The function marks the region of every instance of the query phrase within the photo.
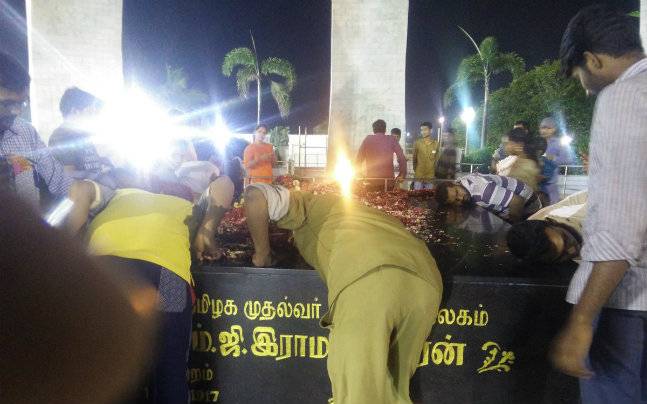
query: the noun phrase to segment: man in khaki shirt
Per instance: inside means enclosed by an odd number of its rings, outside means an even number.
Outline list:
[[[318,271],[327,286],[329,311],[322,320],[322,325],[330,329],[328,367],[335,403],[371,403],[411,403],[409,396],[409,381],[416,368],[423,345],[435,321],[442,292],[442,281],[435,262],[424,243],[410,234],[401,223],[377,210],[334,195],[316,195],[267,184],[252,184],[245,192],[245,210],[248,226],[255,246],[254,265],[259,267],[273,265],[268,233],[268,221],[275,221],[280,228],[293,230],[295,244],[304,259]]]
[[[413,162],[413,166],[415,173],[414,189],[431,189],[432,185],[429,181],[435,177],[435,168],[439,153],[439,145],[437,141],[432,138],[432,124],[428,122],[423,122],[420,126],[420,132],[422,137],[414,142]]]

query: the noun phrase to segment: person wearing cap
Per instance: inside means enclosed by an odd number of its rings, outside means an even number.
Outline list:
[[[320,322],[330,330],[327,365],[335,404],[358,403],[410,403],[409,384],[418,363],[423,345],[435,321],[442,292],[442,280],[435,261],[424,242],[416,238],[397,220],[377,210],[335,195],[317,195],[268,184],[252,184],[245,190],[245,213],[255,250],[252,260],[255,266],[261,267],[273,265],[268,232],[268,221],[274,221],[279,228],[292,230],[295,244],[304,259],[318,271],[327,286],[329,311]],[[372,251],[363,255],[357,251]]]
[[[551,117],[546,117],[541,121],[539,131],[542,138],[546,140],[547,144],[545,155],[546,159],[551,161],[558,166],[570,164],[573,162],[573,154],[570,146],[562,144],[558,136],[559,130],[556,121]],[[559,167],[557,167],[541,186],[541,192],[548,194],[549,203],[553,204],[559,201],[559,192],[558,185]]]

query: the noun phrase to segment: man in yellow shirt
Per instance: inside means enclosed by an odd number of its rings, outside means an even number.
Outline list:
[[[437,141],[433,139],[431,135],[432,131],[432,124],[429,122],[423,122],[420,126],[420,132],[422,137],[414,143],[413,159],[414,177],[417,181],[414,182],[414,189],[431,189],[432,185],[429,181],[435,177],[435,168],[439,153],[439,145]]]
[[[268,220],[275,221],[280,228],[293,230],[295,244],[304,259],[317,270],[327,286],[329,311],[320,322],[330,330],[329,343],[328,370],[335,404],[354,403],[381,404],[410,403],[409,382],[417,366],[422,348],[436,317],[442,291],[442,281],[434,260],[423,241],[416,238],[396,219],[388,216],[377,210],[333,195],[316,195],[267,184],[253,184],[245,191],[245,213],[255,249],[252,262],[256,266],[270,266],[272,262],[268,232]]]
[[[233,201],[234,186],[228,177],[218,177],[210,186],[196,205],[179,197],[152,193],[138,189],[122,189],[106,194],[105,190],[88,181],[83,182],[93,204],[103,208],[88,224],[87,237],[90,251],[115,270],[120,270],[126,275],[158,289],[159,333],[151,371],[153,375],[147,387],[147,403],[188,403],[188,389],[186,370],[191,329],[192,300],[191,257],[190,244],[192,240],[195,254],[199,260],[218,259],[221,254],[215,240],[216,228]]]

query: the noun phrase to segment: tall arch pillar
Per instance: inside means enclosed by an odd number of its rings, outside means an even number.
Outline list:
[[[405,129],[405,74],[408,19],[408,0],[332,0],[331,49],[331,80],[328,158],[328,167],[333,168],[338,148],[344,148],[353,158],[365,136],[371,132],[371,123],[380,118],[386,120],[387,128],[398,127]]]
[[[71,86],[77,86],[101,96],[121,88],[123,81],[122,56],[122,0],[26,0],[29,54],[29,69],[32,80],[30,90],[32,121],[43,139],[47,141],[53,129],[57,127],[61,121],[58,105],[61,96],[65,89]]]

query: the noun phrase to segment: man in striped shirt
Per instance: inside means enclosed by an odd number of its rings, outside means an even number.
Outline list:
[[[541,206],[537,197],[533,192],[531,188],[522,182],[510,177],[474,173],[463,177],[455,182],[443,182],[437,186],[435,197],[439,205],[449,205],[458,206],[472,203],[494,212],[512,221],[517,221],[537,211]]]
[[[582,261],[571,282],[566,299],[574,305],[569,319],[555,341],[551,354],[554,365],[565,373],[579,378],[583,403],[638,403],[647,400],[647,240],[647,75],[647,63],[639,35],[638,20],[602,6],[591,6],[580,11],[570,22],[563,36],[560,53],[564,73],[579,79],[588,94],[598,94],[591,128],[588,213],[583,230],[584,244],[581,253]]]

